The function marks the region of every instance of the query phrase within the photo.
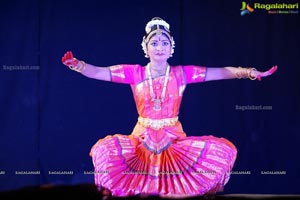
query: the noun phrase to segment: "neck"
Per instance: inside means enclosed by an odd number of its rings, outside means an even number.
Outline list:
[[[152,61],[148,64],[150,64],[150,67],[152,71],[159,72],[165,72],[168,65],[168,63],[166,62],[156,62]]]

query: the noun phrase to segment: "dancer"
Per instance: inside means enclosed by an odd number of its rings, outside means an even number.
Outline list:
[[[271,75],[276,71],[277,66],[273,66],[269,71],[261,72],[254,68],[232,67],[225,67],[211,68],[203,66],[191,65],[170,66],[168,60],[174,53],[175,42],[170,30],[169,24],[161,18],[155,17],[146,24],[142,45],[145,57],[149,58],[149,63],[145,66],[137,64],[122,64],[105,67],[95,66],[75,58],[70,50],[62,58],[63,64],[89,78],[125,84],[130,84],[139,116],[132,133],[128,135],[112,133],[98,140],[92,147],[90,152],[95,170],[94,183],[101,188],[106,188],[115,196],[128,196],[141,194],[182,197],[201,195],[223,191],[224,185],[228,182],[237,154],[237,150],[233,143],[224,138],[219,138],[212,135],[188,136],[184,131],[178,118],[180,105],[186,86],[193,83],[200,83],[206,81],[240,78],[247,78],[254,80]]]

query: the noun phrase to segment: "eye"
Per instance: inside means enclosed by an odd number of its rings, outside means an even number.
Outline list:
[[[169,44],[169,42],[165,41],[161,44],[164,46],[168,46]]]
[[[150,45],[154,47],[155,47],[159,44],[156,42],[151,42]]]

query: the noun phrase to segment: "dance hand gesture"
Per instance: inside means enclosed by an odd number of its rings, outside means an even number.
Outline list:
[[[71,51],[67,51],[62,58],[62,63],[67,66],[70,67],[77,67],[79,63],[79,62],[75,57],[74,59],[73,55]]]
[[[256,79],[260,81],[261,81],[261,78],[264,77],[272,75],[277,69],[277,65],[276,65],[272,67],[268,70],[264,72],[257,71],[255,70],[251,72],[251,76],[258,78]]]
[[[85,71],[86,65],[84,61],[77,60],[76,57],[75,59],[71,51],[67,51],[62,58],[62,63],[70,68],[70,69],[81,73],[84,69]]]

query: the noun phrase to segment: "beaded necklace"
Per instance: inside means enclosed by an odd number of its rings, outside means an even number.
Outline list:
[[[149,63],[146,67],[147,75],[149,79],[150,91],[151,100],[154,104],[154,105],[153,109],[157,111],[160,110],[161,110],[161,105],[164,101],[166,90],[167,85],[169,77],[170,70],[170,66],[168,65],[167,67],[165,76],[164,81],[163,88],[162,92],[161,97],[155,97],[153,86],[153,82],[150,68],[150,64]]]

